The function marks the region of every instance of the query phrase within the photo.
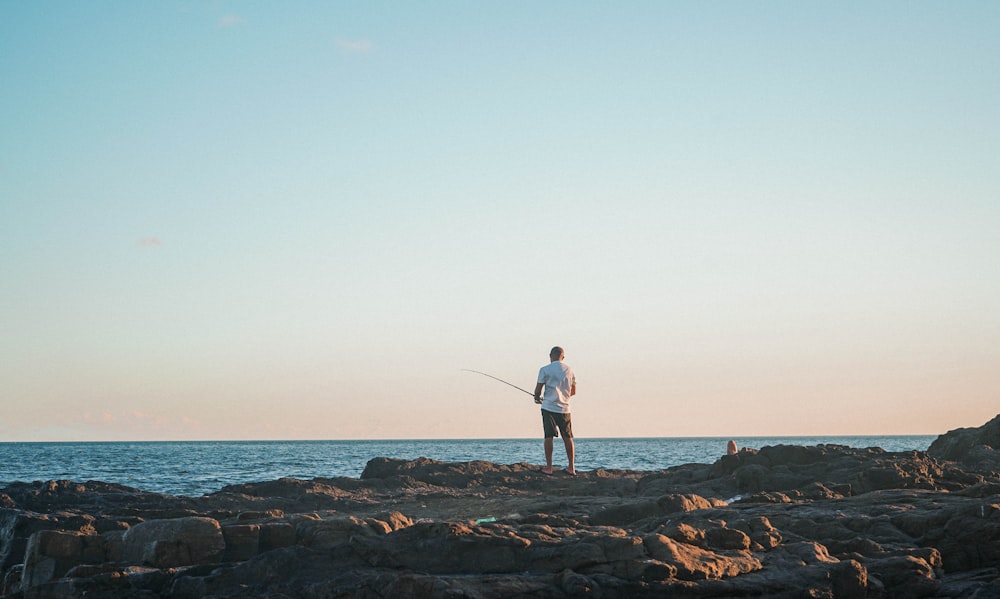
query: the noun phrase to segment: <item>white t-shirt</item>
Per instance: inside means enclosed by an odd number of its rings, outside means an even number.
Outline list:
[[[576,382],[575,376],[571,368],[561,361],[554,361],[540,368],[537,382],[544,384],[542,409],[552,412],[563,413],[570,413],[570,405],[571,391]]]

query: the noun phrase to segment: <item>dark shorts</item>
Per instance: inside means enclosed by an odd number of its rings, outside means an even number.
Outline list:
[[[565,438],[573,438],[571,422],[571,415],[568,413],[560,413],[544,410],[541,410],[543,424],[544,436],[547,438],[559,436],[559,432]]]

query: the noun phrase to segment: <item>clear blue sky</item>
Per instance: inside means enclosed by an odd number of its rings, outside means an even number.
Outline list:
[[[447,438],[541,436],[537,408],[526,395],[460,368],[480,369],[530,389],[551,345],[562,344],[579,380],[573,424],[578,437],[930,433],[983,424],[1000,411],[1000,3],[992,2],[68,2],[0,2],[0,440]]]

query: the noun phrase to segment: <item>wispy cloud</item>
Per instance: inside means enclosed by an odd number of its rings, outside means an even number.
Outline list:
[[[245,23],[245,19],[240,15],[229,13],[219,18],[218,24],[220,27],[227,28],[235,27]]]
[[[162,426],[167,421],[167,417],[157,414],[153,414],[137,410],[131,410],[125,414],[125,418],[134,424],[158,427]]]
[[[341,50],[352,53],[365,53],[370,52],[374,49],[374,45],[371,41],[363,39],[356,40],[352,40],[341,38],[335,40],[336,44]]]
[[[117,422],[118,418],[109,412],[103,412],[96,415],[90,412],[85,412],[83,416],[84,421],[90,424],[107,424]]]
[[[156,237],[148,237],[140,240],[136,242],[136,245],[140,247],[158,247],[163,245],[161,240]]]

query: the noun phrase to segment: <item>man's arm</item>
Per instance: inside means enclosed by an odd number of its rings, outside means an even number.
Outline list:
[[[576,384],[575,380],[572,382],[570,395],[573,396],[576,394]]]
[[[540,382],[536,384],[534,395],[535,403],[542,403],[542,399],[541,395],[544,388],[544,384]]]

